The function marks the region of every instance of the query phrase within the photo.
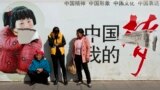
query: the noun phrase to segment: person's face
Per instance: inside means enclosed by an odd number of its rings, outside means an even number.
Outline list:
[[[53,38],[55,38],[56,34],[54,33],[52,33]]]
[[[33,20],[29,18],[24,18],[26,19],[17,20],[15,23],[15,30],[14,28],[13,32],[16,36],[18,34],[17,30],[19,29],[17,28],[22,28],[22,29],[26,28],[33,29],[34,25]]]
[[[53,38],[57,38],[56,39],[58,38],[58,33],[52,33]]]
[[[43,56],[41,54],[37,54],[36,57],[38,60],[41,60]]]
[[[82,38],[83,34],[82,34],[78,32],[77,33],[77,38]]]

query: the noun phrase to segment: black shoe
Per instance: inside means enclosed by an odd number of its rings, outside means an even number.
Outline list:
[[[93,84],[89,83],[86,85],[90,88],[93,86],[91,85]]]
[[[42,84],[49,85],[49,82],[47,82],[45,83]]]
[[[67,85],[68,83],[67,79],[64,79],[64,85]]]
[[[56,79],[54,82],[54,85],[57,85],[58,83],[58,81]]]
[[[47,80],[46,82],[42,82],[42,84],[49,85],[49,82]]]
[[[30,82],[30,86],[34,85],[35,83],[36,82],[32,81]]]

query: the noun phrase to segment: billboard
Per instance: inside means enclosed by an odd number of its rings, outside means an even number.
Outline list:
[[[160,16],[158,11],[160,6],[160,0],[96,0],[26,0],[4,0],[6,1],[1,0],[0,7],[0,20],[1,32],[3,32],[5,25],[2,18],[5,12],[9,12],[15,7],[20,6],[24,6],[32,10],[36,18],[36,24],[33,25],[39,36],[40,41],[34,45],[36,48],[44,50],[46,59],[50,62],[52,68],[52,62],[50,54],[50,48],[48,44],[48,36],[52,30],[55,26],[59,27],[61,31],[65,37],[66,41],[65,50],[65,60],[66,66],[71,59],[71,44],[72,39],[76,37],[76,30],[79,28],[83,28],[86,34],[89,38],[91,45],[90,47],[91,51],[89,66],[92,80],[159,80],[160,76],[159,67],[160,59],[159,61],[160,55],[159,40],[160,38],[158,34],[160,33],[159,28],[160,30],[159,22],[160,24]],[[27,80],[26,75],[22,75],[21,73],[26,70],[33,56],[31,52],[33,49],[28,47],[28,44],[22,44],[26,47],[22,49],[21,43],[15,48],[10,47],[11,43],[7,44],[7,39],[12,41],[12,37],[6,39],[3,33],[1,33],[0,40],[1,51],[4,49],[8,50],[12,49],[12,52],[9,51],[5,51],[5,56],[3,56],[1,52],[0,65],[0,81],[20,81]],[[68,73],[68,77],[72,80],[74,76],[73,76]],[[17,52],[23,53],[14,57]],[[54,76],[52,71],[51,76],[51,80]],[[25,33],[23,41],[27,36]],[[25,57],[29,61],[24,60]],[[22,33],[20,37],[23,37]],[[24,64],[25,61],[27,64]],[[18,59],[22,57],[22,59]]]

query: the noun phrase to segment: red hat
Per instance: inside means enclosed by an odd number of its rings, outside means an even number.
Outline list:
[[[43,56],[44,54],[44,52],[40,50],[36,50],[36,55],[39,54]]]

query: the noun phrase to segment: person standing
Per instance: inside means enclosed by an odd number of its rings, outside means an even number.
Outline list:
[[[91,79],[90,72],[88,68],[88,63],[90,59],[89,60],[90,54],[90,43],[88,39],[84,34],[84,30],[81,28],[80,27],[77,31],[77,38],[73,39],[73,43],[72,48],[73,48],[72,51],[72,55],[74,59],[76,65],[78,78],[78,84],[79,84],[83,83],[82,78],[82,66],[83,68],[87,79],[87,83],[88,87],[91,87]]]
[[[54,27],[52,31],[48,36],[49,45],[51,50],[51,56],[53,64],[54,73],[55,77],[54,85],[57,85],[59,79],[58,78],[58,61],[60,64],[60,66],[62,70],[63,74],[64,85],[67,85],[68,84],[67,79],[66,69],[65,64],[65,51],[64,47],[66,44],[66,42],[64,36],[60,31],[58,27]]]

